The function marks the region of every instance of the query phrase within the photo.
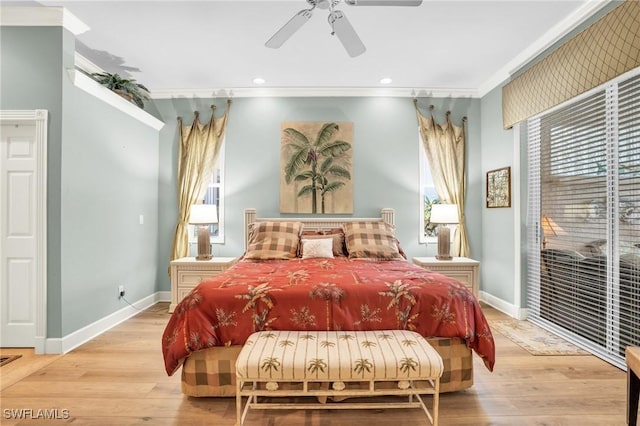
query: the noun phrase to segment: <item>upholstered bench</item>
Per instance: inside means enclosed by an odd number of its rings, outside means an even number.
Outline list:
[[[239,425],[243,424],[249,408],[272,409],[283,409],[422,408],[434,426],[438,423],[439,383],[443,370],[443,362],[436,350],[421,336],[414,332],[402,330],[381,330],[377,331],[265,331],[252,334],[238,356],[236,364],[237,386],[236,397],[237,419]],[[374,401],[358,402],[325,403],[327,397],[339,398],[391,395],[407,397],[407,399],[379,402]],[[290,403],[274,402],[274,397],[297,397],[301,396],[318,397],[309,403],[295,402]],[[420,394],[433,394],[433,401],[431,413]],[[242,396],[249,397],[243,412]]]

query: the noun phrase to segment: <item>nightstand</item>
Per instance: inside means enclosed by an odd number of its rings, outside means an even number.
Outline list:
[[[475,297],[478,298],[479,288],[479,270],[480,262],[466,257],[455,257],[451,260],[439,260],[434,257],[413,257],[413,263],[423,268],[435,271],[447,276],[455,279],[466,285],[472,292]]]
[[[186,257],[170,261],[171,289],[171,303],[169,307],[169,313],[173,312],[177,304],[196,286],[205,279],[218,275],[231,267],[237,261],[237,257],[215,257],[209,260],[197,260],[193,257]]]

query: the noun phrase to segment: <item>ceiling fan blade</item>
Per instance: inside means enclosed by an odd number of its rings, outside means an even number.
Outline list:
[[[350,57],[355,57],[365,52],[366,48],[345,15],[340,10],[333,10],[329,16],[329,22],[331,25],[333,30],[333,34],[337,35]]]
[[[272,48],[279,48],[286,41],[297,31],[311,18],[313,9],[303,9],[296,14],[265,43],[265,46]]]
[[[345,3],[352,6],[420,6],[424,0],[345,0]]]

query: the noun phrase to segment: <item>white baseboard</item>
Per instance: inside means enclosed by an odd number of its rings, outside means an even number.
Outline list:
[[[170,302],[171,300],[171,292],[169,291],[159,291],[161,292],[156,292],[156,296],[157,294],[159,298],[158,301],[161,302]]]
[[[526,319],[528,310],[525,308],[518,307],[511,303],[505,301],[488,293],[481,291],[479,297],[481,301],[506,314],[514,318],[522,320]]]
[[[49,354],[61,354],[66,353],[74,349],[119,324],[158,302],[166,301],[170,301],[170,292],[166,291],[160,291],[131,304],[134,306],[127,306],[99,320],[61,338],[47,338],[44,343],[44,353]]]

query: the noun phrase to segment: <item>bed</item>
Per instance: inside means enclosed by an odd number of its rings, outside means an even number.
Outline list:
[[[382,209],[380,218],[258,218],[255,208],[245,211],[245,253],[239,261],[224,273],[202,282],[178,304],[163,333],[162,348],[167,373],[171,375],[182,369],[182,392],[187,395],[201,397],[235,395],[235,360],[246,338],[257,330],[372,330],[403,329],[415,331],[428,338],[443,359],[445,371],[441,379],[441,393],[469,388],[473,383],[472,349],[480,356],[489,370],[494,369],[495,347],[489,326],[476,299],[464,285],[437,272],[426,270],[407,261],[399,243],[393,235],[394,213],[392,209]]]

